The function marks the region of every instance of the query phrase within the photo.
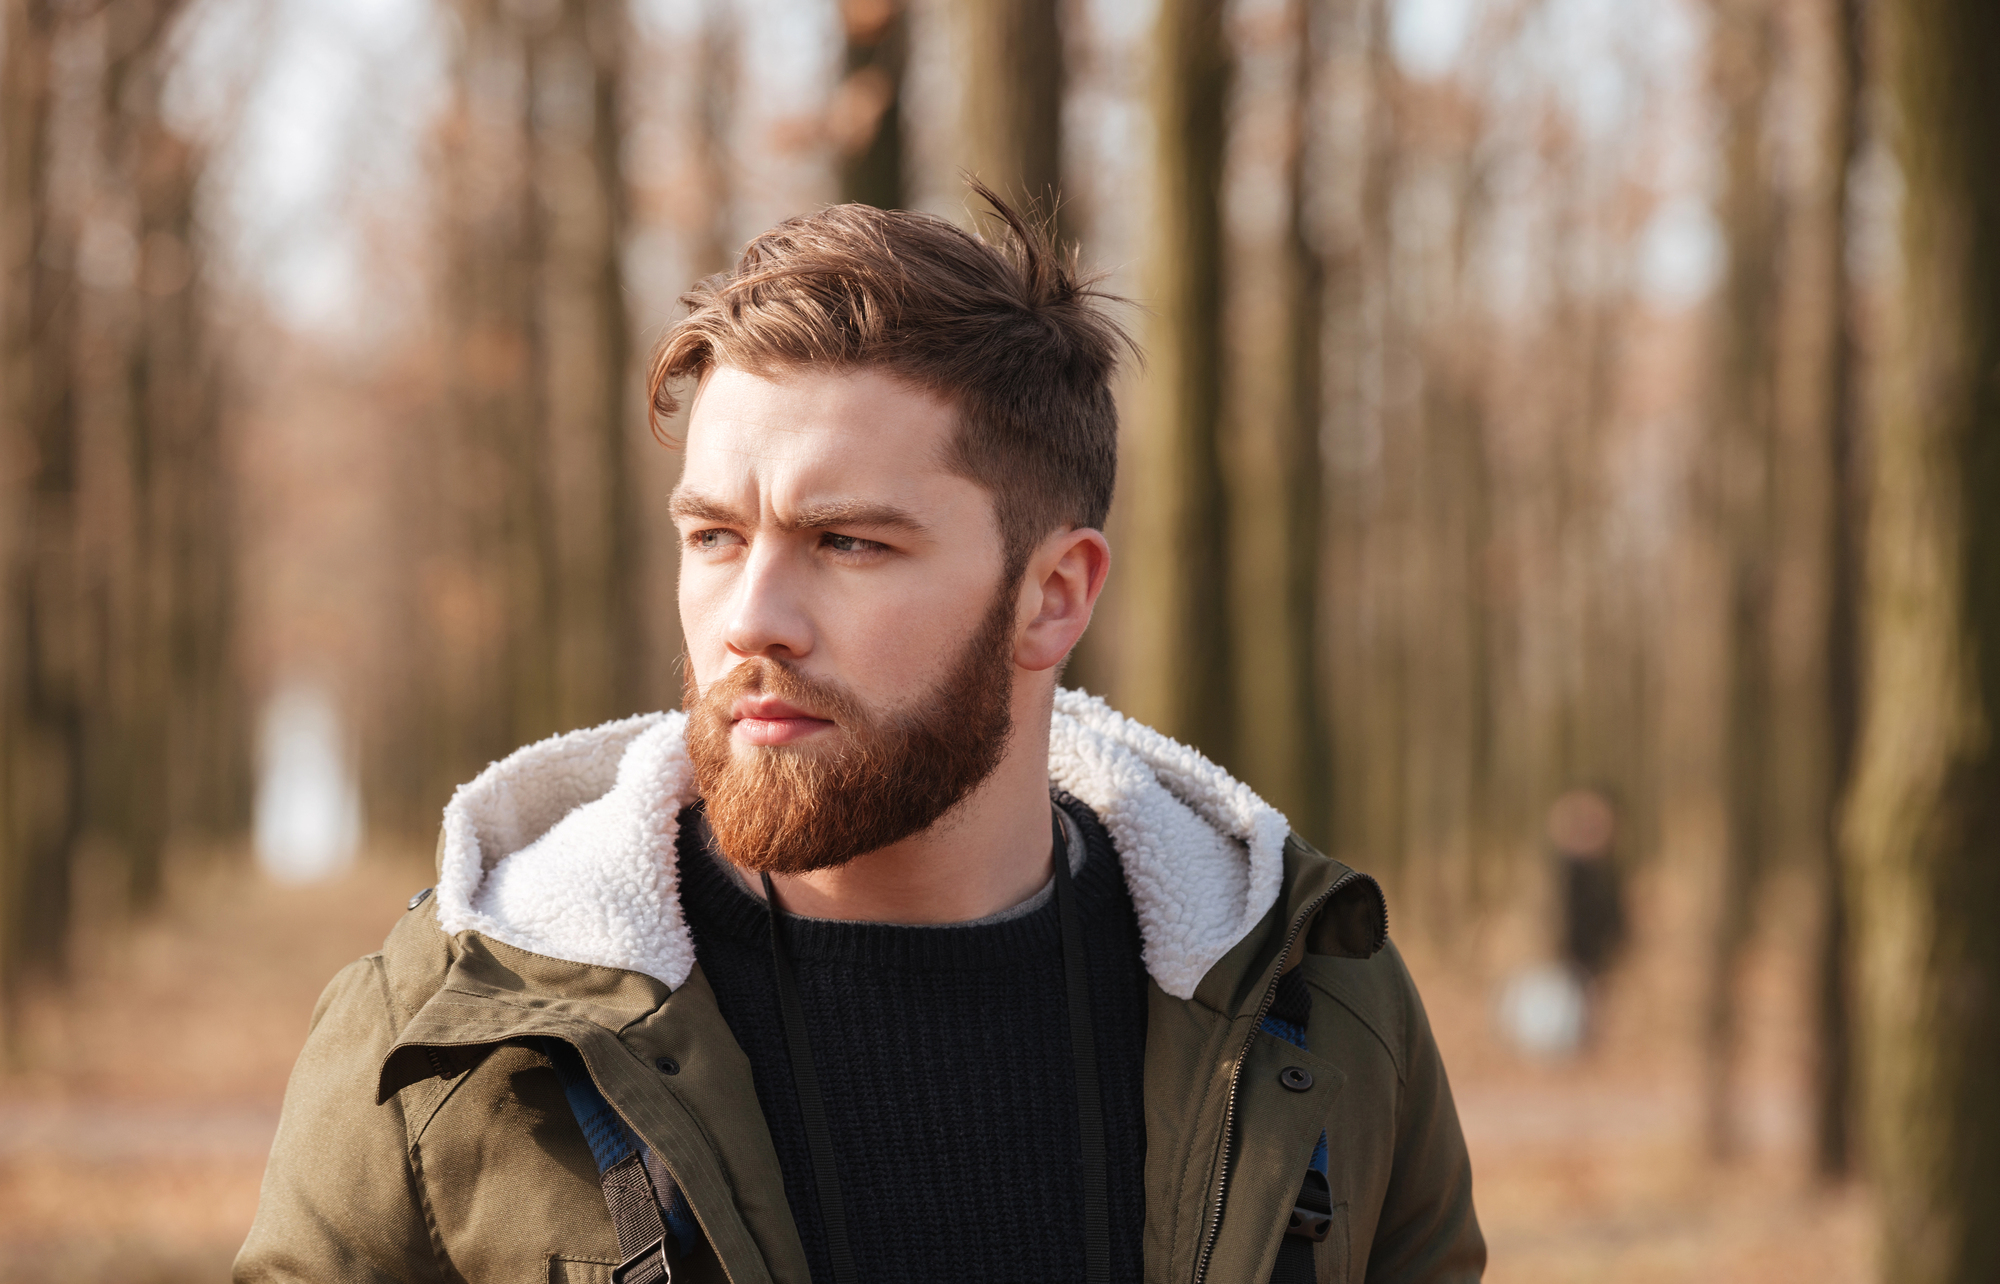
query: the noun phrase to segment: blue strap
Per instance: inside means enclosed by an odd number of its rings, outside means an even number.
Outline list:
[[[1315,1237],[1303,1237],[1288,1231],[1280,1243],[1270,1279],[1272,1284],[1310,1284],[1316,1277],[1313,1247]],[[1299,1223],[1307,1197],[1317,1173],[1320,1191],[1325,1192],[1328,1157],[1328,1139],[1323,1129],[1310,1159],[1308,1172],[1292,1215],[1295,1224]],[[1295,1047],[1306,1049],[1306,1030],[1301,1023],[1268,1012],[1260,1022],[1260,1030]]]
[[[1307,1047],[1305,1029],[1302,1025],[1267,1013],[1260,1022],[1260,1030],[1304,1051]],[[1325,1176],[1328,1170],[1328,1140],[1324,1129],[1318,1140],[1308,1168]]]
[[[567,1042],[546,1038],[535,1041],[556,1072],[568,1104],[588,1144],[600,1175],[636,1152],[655,1183],[656,1192],[663,1197],[662,1217],[681,1255],[699,1241],[699,1229],[686,1198],[645,1145],[603,1097],[576,1050]]]

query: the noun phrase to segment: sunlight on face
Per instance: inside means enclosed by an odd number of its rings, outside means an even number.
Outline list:
[[[957,416],[954,407],[878,371],[789,372],[767,377],[722,366],[706,380],[691,409],[684,473],[671,504],[681,540],[680,608],[689,661],[702,688],[753,656],[782,661],[807,675],[837,682],[876,714],[895,713],[935,684],[986,615],[1003,565],[1001,541],[990,492],[944,467]],[[779,743],[812,730],[763,727],[758,743]]]

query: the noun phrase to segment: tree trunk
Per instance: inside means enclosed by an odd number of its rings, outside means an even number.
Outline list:
[[[1823,527],[1826,541],[1825,702],[1827,724],[1820,879],[1822,910],[1814,999],[1817,1053],[1814,1082],[1816,1167],[1825,1177],[1843,1177],[1853,1169],[1854,1054],[1851,913],[1846,899],[1839,829],[1840,804],[1852,779],[1861,695],[1859,645],[1863,506],[1858,462],[1855,339],[1846,259],[1849,225],[1847,192],[1859,150],[1865,40],[1861,0],[1829,0],[1824,7],[1831,37],[1823,190],[1827,216],[1821,269],[1828,284],[1824,422],[1828,504]]]
[[[1318,575],[1318,408],[1319,272],[1305,241],[1302,217],[1305,112],[1311,69],[1306,6],[1301,0],[1237,42],[1246,72],[1238,79],[1229,155],[1230,186],[1266,195],[1237,202],[1227,233],[1225,448],[1230,530],[1229,599],[1236,713],[1234,768],[1313,842],[1326,843],[1324,729],[1317,677],[1315,598]]]
[[[1057,0],[959,0],[952,10],[961,35],[955,42],[961,86],[961,164],[1006,197],[1039,203],[1050,216],[1060,180],[1063,50]]]
[[[195,207],[203,156],[169,129],[162,108],[177,0],[119,0],[86,12],[22,0],[6,5],[0,115],[4,122],[5,319],[0,324],[0,428],[9,456],[21,462],[4,502],[5,634],[0,651],[0,999],[11,998],[31,972],[59,973],[71,925],[73,869],[85,838],[104,841],[122,862],[122,907],[143,907],[159,895],[168,840],[179,829],[227,830],[240,822],[244,764],[231,636],[232,541],[215,372],[199,278]],[[130,275],[82,272],[78,228],[85,210],[131,240]]]
[[[732,163],[731,133],[738,106],[741,34],[727,5],[716,4],[706,10],[701,30],[702,52],[692,143],[697,157],[695,171],[702,189],[697,228],[690,239],[693,272],[701,277],[731,267],[741,247],[735,222],[735,175]]]
[[[75,227],[54,201],[50,186],[54,53],[63,7],[49,0],[11,0],[5,5],[0,68],[0,236],[4,236],[4,330],[0,330],[0,396],[4,396],[4,446],[12,462],[4,502],[4,632],[0,643],[0,915],[0,1005],[11,1028],[21,984],[31,974],[60,972],[70,910],[71,864],[84,824],[85,717],[78,671],[82,626],[76,594],[79,464],[73,380],[75,305]]]
[[[1724,184],[1721,217],[1729,254],[1717,314],[1714,410],[1717,438],[1714,504],[1728,565],[1726,717],[1722,767],[1726,828],[1717,884],[1706,1015],[1706,1120],[1710,1153],[1729,1158],[1737,1148],[1734,1102],[1739,1026],[1738,976],[1773,828],[1770,822],[1772,736],[1772,561],[1778,306],[1778,212],[1767,147],[1769,95],[1775,61],[1773,15],[1767,0],[1719,0],[1715,7],[1712,84],[1722,107]]]
[[[1859,945],[1870,1166],[1880,1194],[1883,1278],[1891,1284],[1971,1284],[2000,1275],[2000,1104],[1992,1089],[2000,1055],[2000,937],[1991,920],[2000,900],[2000,509],[2000,119],[2000,10],[1985,0],[1899,0],[1882,8],[1902,180],[1902,286],[1873,444],[1864,614],[1866,681],[1860,746],[1846,824]]]
[[[233,530],[215,358],[210,346],[195,213],[203,153],[174,133],[163,118],[171,29],[183,10],[180,0],[122,0],[106,9],[102,142],[104,178],[130,198],[137,255],[133,283],[116,324],[99,324],[122,341],[122,396],[117,427],[131,514],[119,527],[128,541],[110,578],[119,609],[111,613],[101,647],[107,678],[93,701],[92,822],[113,838],[126,863],[128,900],[137,908],[157,898],[163,880],[166,842],[177,829],[224,832],[242,824],[247,771],[233,645]]]
[[[908,13],[903,0],[852,1],[842,6],[845,32],[845,76],[835,94],[831,120],[832,140],[840,156],[840,199],[892,210],[907,204],[901,116],[903,78],[908,55]]]
[[[584,724],[641,712],[647,647],[639,501],[634,491],[633,426],[638,420],[631,376],[631,336],[622,263],[629,205],[621,154],[629,25],[623,5],[569,0],[569,35],[589,59],[592,108],[587,153],[592,193],[580,238],[585,247],[576,273],[592,314],[594,388],[584,390],[583,417],[596,421],[585,438],[597,441],[596,497],[583,515],[595,516],[598,541],[591,558],[596,601],[585,605],[597,636],[582,658],[586,668],[600,668],[601,676],[589,681],[570,721]]]
[[[1316,598],[1319,688],[1324,691],[1329,760],[1324,779],[1331,855],[1381,871],[1401,854],[1395,837],[1400,789],[1399,718],[1381,716],[1395,705],[1402,675],[1392,648],[1384,645],[1376,579],[1370,574],[1382,488],[1381,390],[1384,380],[1389,203],[1398,155],[1396,113],[1384,86],[1392,75],[1383,0],[1339,0],[1312,5],[1314,77],[1306,186],[1315,215],[1308,229],[1323,281],[1319,306],[1320,470],[1324,478]]]
[[[425,678],[412,708],[387,710],[386,741],[410,745],[411,769],[372,778],[374,788],[396,790],[398,818],[425,825],[454,784],[522,743],[636,711],[650,696],[643,510],[636,487],[638,424],[623,262],[630,203],[621,156],[631,35],[624,7],[585,0],[526,7],[489,0],[459,0],[461,39],[443,140],[442,233],[449,255],[443,302],[450,360],[445,381],[449,430],[440,448],[444,507],[430,575],[454,591],[424,584],[414,594],[427,652],[410,667]]]
[[[493,0],[462,0],[456,7],[463,32],[453,79],[454,98],[444,131],[443,238],[448,248],[443,307],[449,344],[445,395],[450,428],[440,470],[447,516],[440,525],[439,572],[456,587],[462,619],[446,614],[416,631],[424,653],[412,662],[425,736],[406,736],[393,729],[403,710],[388,710],[387,744],[407,746],[409,767],[383,773],[377,784],[400,792],[403,781],[423,781],[397,808],[414,825],[427,825],[454,784],[517,745],[559,730],[557,559],[553,533],[551,461],[544,435],[549,397],[539,301],[546,234],[533,139],[537,42],[547,34],[527,25],[534,16]],[[419,589],[422,610],[440,610],[436,590]]]
[[[1222,0],[1162,0],[1155,29],[1152,101],[1157,135],[1150,206],[1153,220],[1142,268],[1141,301],[1150,309],[1144,337],[1147,355],[1129,434],[1128,537],[1121,630],[1125,652],[1119,696],[1127,713],[1216,757],[1227,758],[1231,731],[1225,562],[1228,537],[1218,444],[1220,320],[1220,194],[1229,63],[1222,31]]]

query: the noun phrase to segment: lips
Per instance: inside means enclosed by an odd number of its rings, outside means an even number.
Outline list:
[[[790,744],[834,727],[835,723],[772,695],[759,693],[740,696],[731,706],[732,733],[750,745],[771,746]]]

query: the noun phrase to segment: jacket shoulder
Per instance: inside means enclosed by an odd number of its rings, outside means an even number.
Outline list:
[[[261,1189],[258,1210],[233,1272],[239,1284],[309,1278],[370,1283],[435,1279],[437,1270],[417,1176],[410,1164],[404,1118],[399,1107],[378,1108],[374,1091],[375,1072],[400,1023],[389,979],[389,949],[350,963],[332,979],[315,1007],[308,1035],[291,1077]]]
[[[437,919],[437,897],[432,895],[404,914],[390,932],[378,954],[385,996],[395,1033],[443,987],[453,960],[453,940],[444,932]]]
[[[1328,996],[1370,1032],[1394,1063],[1398,1079],[1406,1078],[1414,1024],[1421,1019],[1421,1003],[1414,983],[1394,943],[1389,941],[1379,953],[1365,959],[1308,954],[1302,966],[1306,981],[1317,991]]]
[[[1293,834],[1289,843],[1298,853],[1287,865],[1297,879],[1311,871],[1310,881],[1326,891],[1324,902],[1305,931],[1305,952],[1300,964],[1305,981],[1340,1005],[1379,1042],[1394,1064],[1399,1081],[1407,1077],[1413,1013],[1420,1019],[1421,1007],[1413,980],[1388,933],[1388,908],[1382,888],[1372,876],[1324,855]]]
[[[1284,886],[1279,895],[1279,906],[1288,907],[1285,919],[1307,906],[1315,906],[1303,932],[1307,953],[1361,959],[1372,957],[1387,944],[1388,913],[1386,899],[1376,878],[1324,854],[1293,832],[1287,836],[1284,851]]]

